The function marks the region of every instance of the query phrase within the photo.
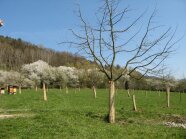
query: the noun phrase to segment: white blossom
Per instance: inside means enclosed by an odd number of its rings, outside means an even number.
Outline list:
[[[76,68],[72,67],[61,66],[56,69],[61,73],[64,73],[66,75],[68,84],[73,87],[77,86],[79,82],[78,79],[78,72]]]

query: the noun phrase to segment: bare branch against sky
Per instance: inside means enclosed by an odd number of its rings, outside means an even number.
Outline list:
[[[80,29],[78,33],[72,29],[71,31],[75,38],[71,41],[63,42],[63,44],[66,43],[70,44],[70,46],[76,47],[79,52],[90,60],[95,61],[100,71],[104,72],[108,79],[116,81],[121,77],[126,74],[132,75],[133,71],[140,71],[144,75],[148,73],[152,73],[152,71],[158,68],[162,63],[174,51],[173,46],[180,40],[174,40],[176,30],[171,27],[166,28],[160,33],[159,29],[163,27],[153,21],[156,16],[156,8],[148,18],[144,17],[145,13],[143,13],[137,17],[129,24],[125,25],[127,19],[126,16],[131,10],[127,7],[122,10],[118,8],[118,2],[105,0],[105,2],[101,9],[99,9],[100,13],[98,13],[98,22],[97,26],[93,26],[87,21],[85,19],[80,9],[78,11],[78,16],[81,22]],[[117,62],[116,61],[119,57],[122,61],[123,68],[124,70],[118,75],[114,75],[113,69]],[[140,22],[144,23],[142,28],[141,25],[138,30],[134,31]],[[128,34],[132,34],[127,38],[129,39],[125,38]],[[135,43],[132,41],[136,41],[136,37],[139,40]]]

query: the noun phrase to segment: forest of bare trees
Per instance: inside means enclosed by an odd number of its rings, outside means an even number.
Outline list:
[[[57,52],[53,50],[45,48],[41,46],[37,46],[30,43],[24,41],[20,39],[15,39],[8,37],[0,36],[0,69],[7,70],[17,70],[24,64],[35,62],[35,61],[40,60],[46,61],[48,63],[53,66],[62,66],[60,65],[73,66],[78,67],[82,65],[82,64],[85,65],[89,64],[89,61],[80,56],[76,55],[66,52]]]

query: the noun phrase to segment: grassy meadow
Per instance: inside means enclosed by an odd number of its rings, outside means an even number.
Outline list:
[[[116,124],[111,124],[107,123],[108,103],[108,90],[102,89],[97,90],[97,98],[95,99],[91,89],[84,89],[78,90],[70,89],[67,95],[64,90],[51,89],[48,93],[48,101],[43,101],[42,89],[37,92],[33,90],[23,90],[21,94],[11,95],[5,94],[0,96],[0,115],[5,117],[0,117],[0,139],[11,139],[28,138],[37,139],[44,138],[42,139],[54,138],[58,139],[65,138],[77,138],[81,139],[86,138],[94,138],[133,139],[137,138],[140,139],[161,138],[159,139],[165,138],[169,139],[186,138],[186,129],[173,127],[168,127],[162,124],[165,122],[186,122],[186,94],[182,94],[180,100],[180,94],[171,92],[170,99],[170,108],[166,108],[166,99],[165,92],[161,92],[160,95],[155,92],[148,92],[146,96],[145,91],[135,91],[137,107],[138,111],[134,112],[132,109],[132,98],[128,97],[126,91],[122,90],[118,90],[116,96]],[[11,115],[13,117],[7,117]]]

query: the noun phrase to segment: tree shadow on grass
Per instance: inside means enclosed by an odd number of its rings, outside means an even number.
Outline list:
[[[98,113],[89,112],[85,114],[86,116],[92,118],[92,119],[96,119],[104,121],[108,123],[109,121],[109,115],[108,114],[104,114]]]

